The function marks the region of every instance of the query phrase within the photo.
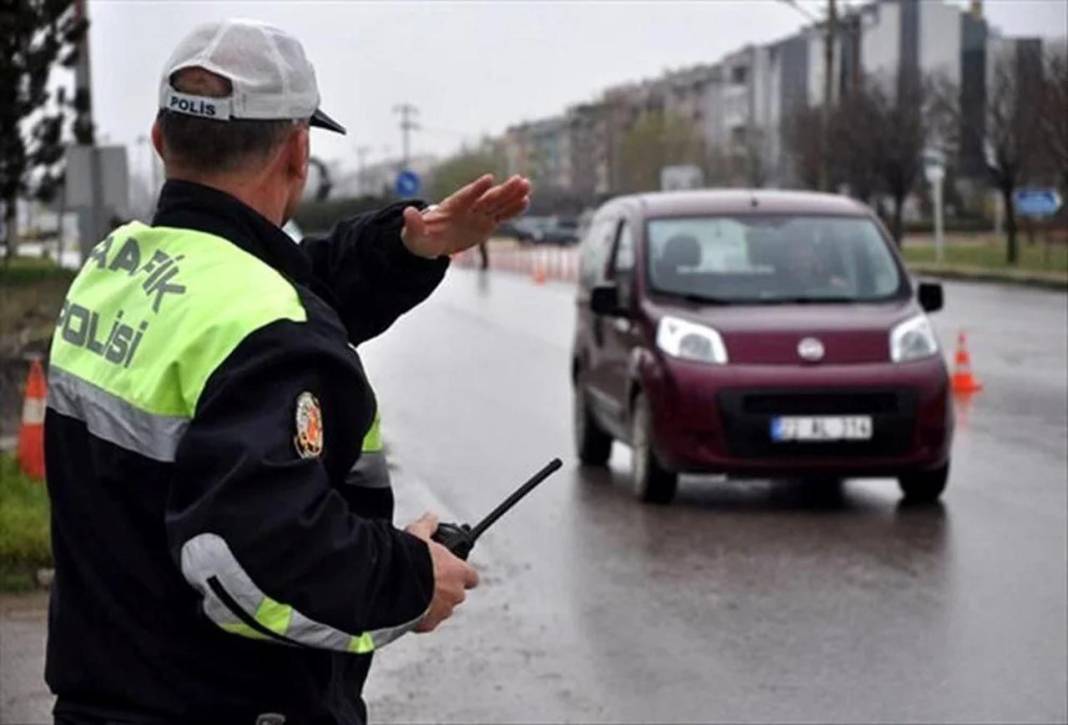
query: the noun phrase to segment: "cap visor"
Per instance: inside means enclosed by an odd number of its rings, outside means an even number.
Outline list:
[[[320,109],[316,109],[309,122],[310,126],[322,128],[342,134],[346,134],[346,129],[330,117]]]

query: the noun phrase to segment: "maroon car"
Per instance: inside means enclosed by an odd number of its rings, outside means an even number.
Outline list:
[[[573,352],[574,430],[578,455],[585,465],[605,465],[614,439],[632,445],[634,490],[643,501],[669,502],[675,493],[679,472],[724,473],[732,476],[837,479],[848,477],[896,477],[907,499],[934,500],[943,492],[948,477],[953,421],[948,375],[937,340],[925,313],[942,308],[942,286],[923,282],[914,287],[887,232],[867,206],[837,195],[759,191],[660,192],[613,199],[598,210],[582,243],[577,325]]]

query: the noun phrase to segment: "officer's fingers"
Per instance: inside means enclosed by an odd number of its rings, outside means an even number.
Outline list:
[[[495,221],[498,223],[505,221],[521,214],[529,207],[530,201],[529,197],[523,197],[515,202],[498,210],[494,216]]]
[[[492,174],[486,174],[450,195],[441,205],[454,206],[464,208],[471,205],[489,189],[493,186],[493,178]]]
[[[479,577],[478,573],[475,569],[465,562],[464,565],[463,577],[464,589],[473,589],[479,584]]]
[[[420,211],[414,207],[406,207],[403,211],[403,217],[405,225],[405,230],[410,237],[420,238],[426,236],[426,223]]]
[[[415,631],[419,633],[424,633],[433,631],[442,621],[448,617],[451,610],[442,611],[440,607],[435,606],[431,608],[421,621],[416,626]]]
[[[530,182],[521,176],[513,176],[506,182],[486,191],[474,204],[473,209],[482,213],[493,215],[500,208],[510,205],[519,199],[530,194]]]
[[[407,526],[405,531],[429,542],[431,537],[436,530],[438,525],[438,519],[436,515],[430,512],[425,512],[422,516]]]

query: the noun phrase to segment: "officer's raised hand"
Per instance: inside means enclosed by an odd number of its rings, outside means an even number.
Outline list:
[[[412,206],[404,210],[404,226],[401,237],[408,250],[421,257],[430,258],[456,253],[485,242],[499,224],[522,213],[529,204],[530,182],[523,177],[513,176],[504,183],[494,186],[492,175],[487,174],[455,192],[440,203],[421,212]]]
[[[424,513],[420,518],[406,527],[407,532],[427,542],[431,554],[434,579],[434,593],[428,612],[416,628],[416,632],[430,632],[450,616],[455,608],[465,600],[465,590],[474,588],[478,583],[478,574],[470,565],[455,556],[446,548],[430,539],[438,525],[438,519],[434,514]]]

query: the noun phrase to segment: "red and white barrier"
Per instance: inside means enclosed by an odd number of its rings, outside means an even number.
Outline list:
[[[510,246],[501,246],[489,245],[488,250],[490,270],[529,275],[534,283],[541,284],[548,280],[576,282],[578,278],[579,262],[578,248],[572,247],[543,246],[539,247]],[[469,249],[452,257],[453,264],[467,268],[478,268],[481,263],[478,249]]]

